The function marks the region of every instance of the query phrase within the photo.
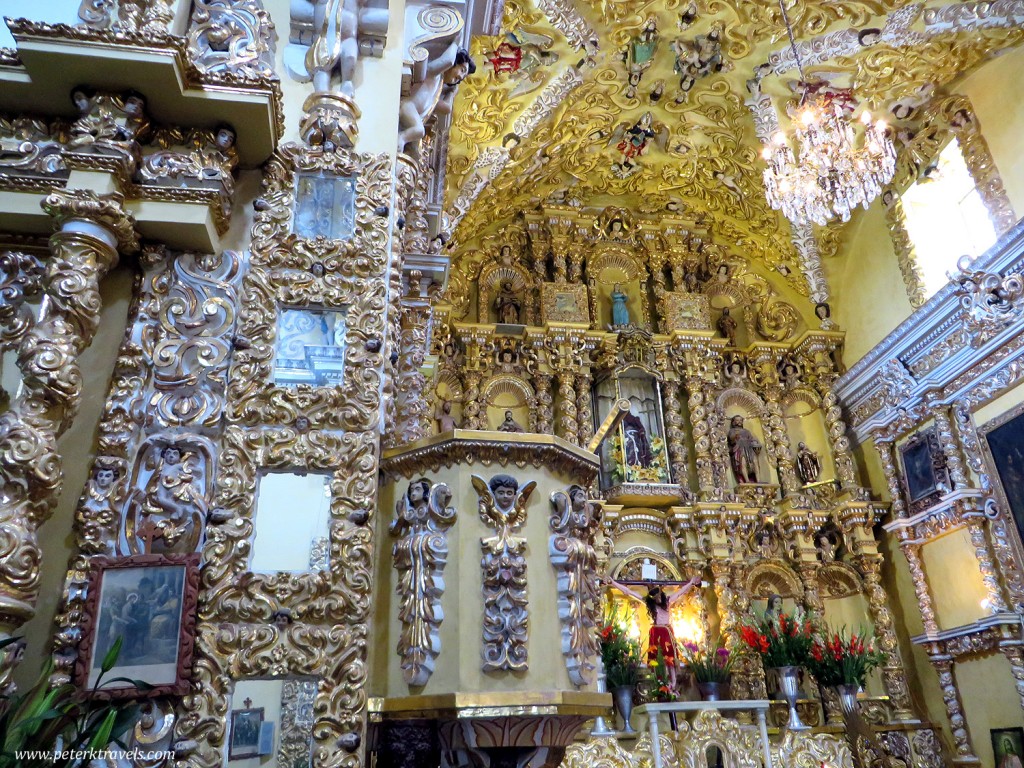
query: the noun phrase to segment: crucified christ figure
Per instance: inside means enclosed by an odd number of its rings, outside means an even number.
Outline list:
[[[671,625],[670,611],[672,607],[701,582],[701,578],[696,576],[688,582],[680,586],[670,594],[662,584],[654,583],[647,590],[646,596],[611,578],[610,583],[630,598],[643,604],[647,609],[651,622],[649,634],[647,655],[648,663],[657,660],[659,649],[669,673],[671,687],[675,691],[677,683],[677,664],[676,641]]]

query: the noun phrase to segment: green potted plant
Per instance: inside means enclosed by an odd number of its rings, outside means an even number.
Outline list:
[[[613,694],[613,704],[624,722],[623,732],[633,733],[630,721],[634,697],[637,687],[645,677],[639,642],[628,635],[628,628],[619,615],[617,609],[613,607],[606,615],[599,631],[601,658],[605,674],[607,689]]]
[[[47,660],[36,683],[22,694],[0,693],[0,768],[75,768],[89,761],[81,756],[90,752],[100,752],[113,743],[124,747],[120,740],[139,717],[139,707],[133,703],[116,702],[97,696],[103,685],[115,682],[129,682],[143,691],[151,687],[141,681],[116,678],[104,682],[102,677],[114,667],[122,645],[122,639],[118,637],[102,661],[101,674],[90,691],[83,691],[68,682],[51,688],[52,661]],[[9,638],[0,642],[0,650],[20,642],[21,638]]]
[[[728,698],[728,684],[735,658],[735,654],[720,641],[699,643],[688,641],[681,645],[681,656],[693,676],[703,701],[717,701]]]

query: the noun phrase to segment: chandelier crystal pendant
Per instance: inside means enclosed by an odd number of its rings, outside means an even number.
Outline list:
[[[774,209],[779,210],[794,224],[816,223],[822,226],[835,217],[847,222],[856,205],[866,208],[892,178],[895,170],[896,154],[884,120],[874,121],[866,109],[861,115],[863,138],[859,146],[853,126],[844,114],[843,105],[826,94],[807,99],[806,79],[784,2],[780,0],[780,7],[804,90],[799,104],[792,113],[796,143],[799,148],[799,161],[781,129],[761,151],[767,166],[763,174],[767,200]]]

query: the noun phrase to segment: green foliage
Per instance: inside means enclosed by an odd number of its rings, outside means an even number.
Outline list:
[[[639,642],[630,638],[627,633],[627,627],[619,616],[616,608],[612,608],[606,615],[599,634],[602,661],[605,671],[607,688],[611,690],[618,687],[638,685],[645,677]]]
[[[682,657],[697,683],[706,683],[711,682],[724,683],[729,680],[734,661],[735,655],[719,641],[700,644],[690,641],[682,643],[681,650]]]
[[[0,768],[73,768],[86,763],[75,752],[104,750],[110,744],[124,746],[120,740],[139,717],[138,705],[100,699],[95,695],[103,686],[103,676],[115,666],[121,647],[119,637],[101,663],[101,674],[91,692],[84,692],[68,682],[51,688],[49,680],[54,668],[51,660],[47,660],[35,684],[23,693],[12,695],[0,694]],[[146,684],[132,679],[132,684],[143,690],[150,687]],[[12,638],[0,643],[0,649],[19,640]]]

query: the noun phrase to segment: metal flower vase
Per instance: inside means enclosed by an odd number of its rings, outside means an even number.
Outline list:
[[[800,731],[810,729],[801,720],[797,708],[797,701],[799,694],[799,682],[800,666],[786,666],[777,668],[780,691],[788,706],[789,714],[786,726],[789,731]]]
[[[697,688],[703,701],[721,701],[727,698],[727,683],[719,682],[697,682]]]
[[[857,697],[859,686],[856,683],[852,684],[843,684],[835,686],[836,691],[839,697],[841,707],[845,716],[852,717],[858,715],[858,706]]]
[[[614,708],[622,719],[624,724],[621,732],[629,734],[636,733],[630,724],[630,719],[633,708],[633,699],[635,691],[635,686],[627,686],[615,687],[612,692]]]

